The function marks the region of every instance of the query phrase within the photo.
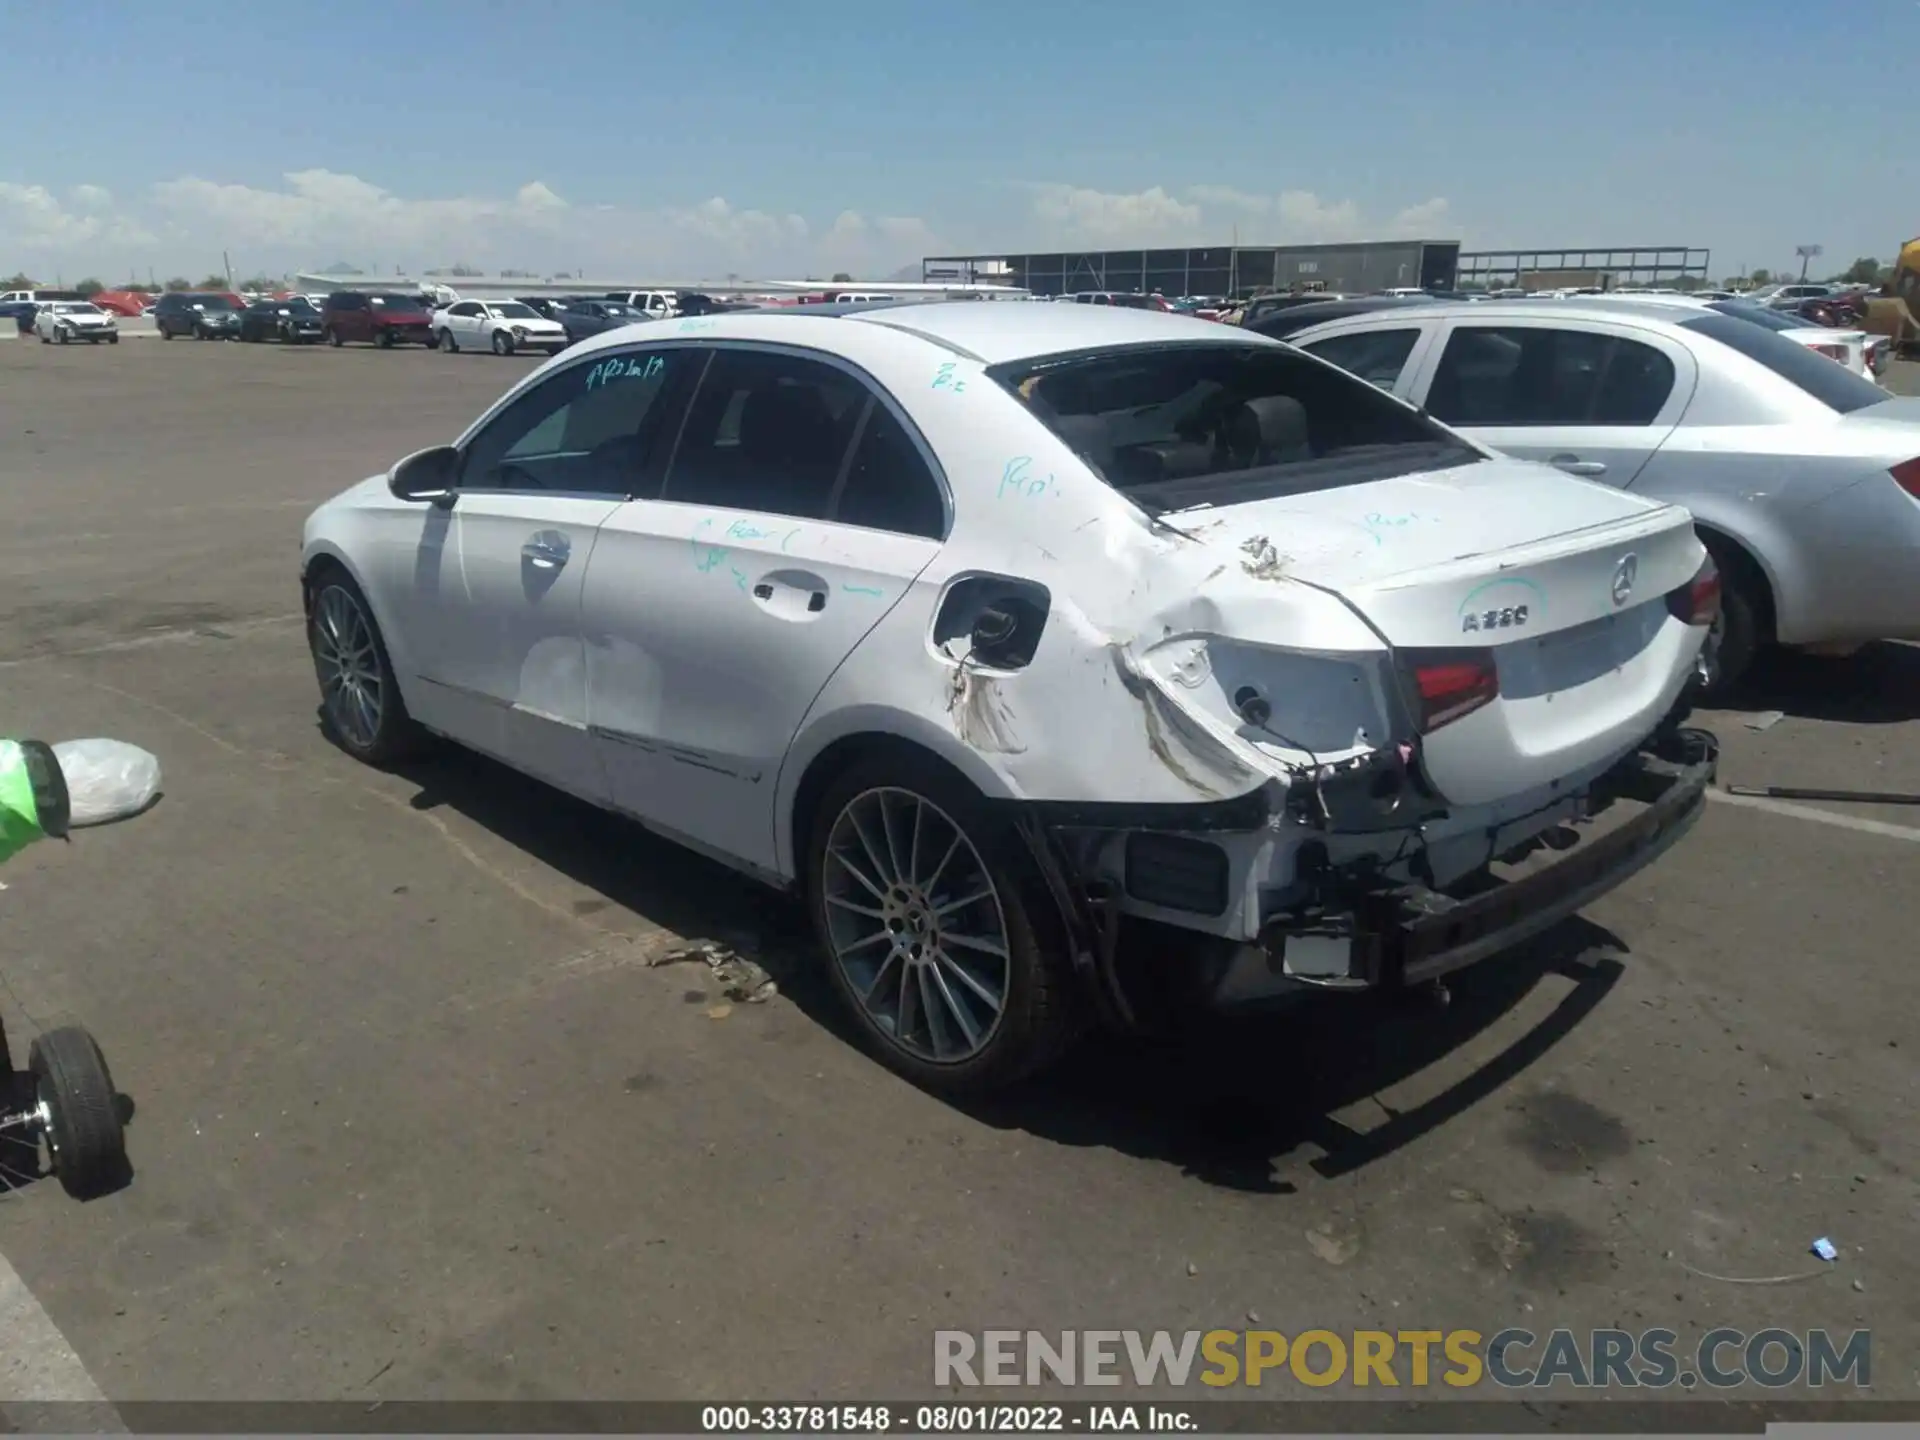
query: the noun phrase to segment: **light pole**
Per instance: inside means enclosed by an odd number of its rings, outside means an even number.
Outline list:
[[[1806,281],[1810,259],[1820,256],[1823,252],[1823,246],[1816,244],[1797,245],[1795,252],[1801,262],[1800,281]]]

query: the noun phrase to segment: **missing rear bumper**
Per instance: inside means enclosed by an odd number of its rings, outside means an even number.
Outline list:
[[[1717,771],[1717,740],[1705,730],[1677,730],[1664,737],[1657,750],[1640,751],[1600,778],[1592,787],[1590,809],[1596,813],[1620,799],[1642,802],[1647,808],[1610,831],[1584,840],[1541,869],[1466,897],[1454,896],[1416,883],[1355,890],[1317,914],[1275,916],[1263,936],[1267,969],[1304,985],[1338,989],[1373,989],[1425,984],[1512,948],[1574,914],[1663,855],[1698,821]]]

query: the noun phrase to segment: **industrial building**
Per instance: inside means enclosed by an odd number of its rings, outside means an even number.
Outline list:
[[[1458,285],[1462,288],[1497,288],[1511,286],[1531,290],[1578,286],[1646,286],[1684,284],[1701,287],[1710,283],[1710,250],[1696,246],[1626,246],[1465,252],[1459,255]]]
[[[1458,241],[1409,240],[1281,247],[1222,247],[929,257],[922,261],[922,283],[1001,284],[1026,289],[1037,295],[1103,291],[1241,297],[1267,291],[1293,289],[1362,292],[1401,287],[1453,289],[1460,258]]]

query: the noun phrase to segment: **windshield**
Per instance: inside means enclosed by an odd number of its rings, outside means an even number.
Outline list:
[[[1737,318],[1715,314],[1687,320],[1684,327],[1715,339],[1772,371],[1836,412],[1846,414],[1887,400],[1887,392],[1829,357],[1748,322],[1745,317]]]
[[[517,319],[535,319],[542,318],[530,306],[519,302],[500,302],[491,307],[496,315],[504,318]]]
[[[59,302],[48,307],[56,313],[65,314],[96,314],[101,313],[95,305],[81,302]]]
[[[630,317],[638,319],[646,318],[643,312],[628,304],[621,302],[602,302],[600,307],[604,313],[610,316],[622,318]]]
[[[423,307],[418,298],[404,295],[384,294],[370,297],[373,304],[387,310],[410,313],[423,313]]]
[[[201,295],[193,298],[191,303],[209,311],[232,311],[237,308],[234,302],[224,295]]]
[[[999,366],[989,372],[1110,484],[1147,509],[1160,512],[1327,489],[1477,462],[1481,454],[1452,433],[1360,379],[1287,348],[1242,344],[1140,345],[1045,361]]]

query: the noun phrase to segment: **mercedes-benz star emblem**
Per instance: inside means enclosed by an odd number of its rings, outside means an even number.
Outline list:
[[[1611,589],[1612,601],[1616,607],[1624,606],[1630,597],[1637,578],[1637,555],[1629,553],[1619,561],[1613,573]]]

